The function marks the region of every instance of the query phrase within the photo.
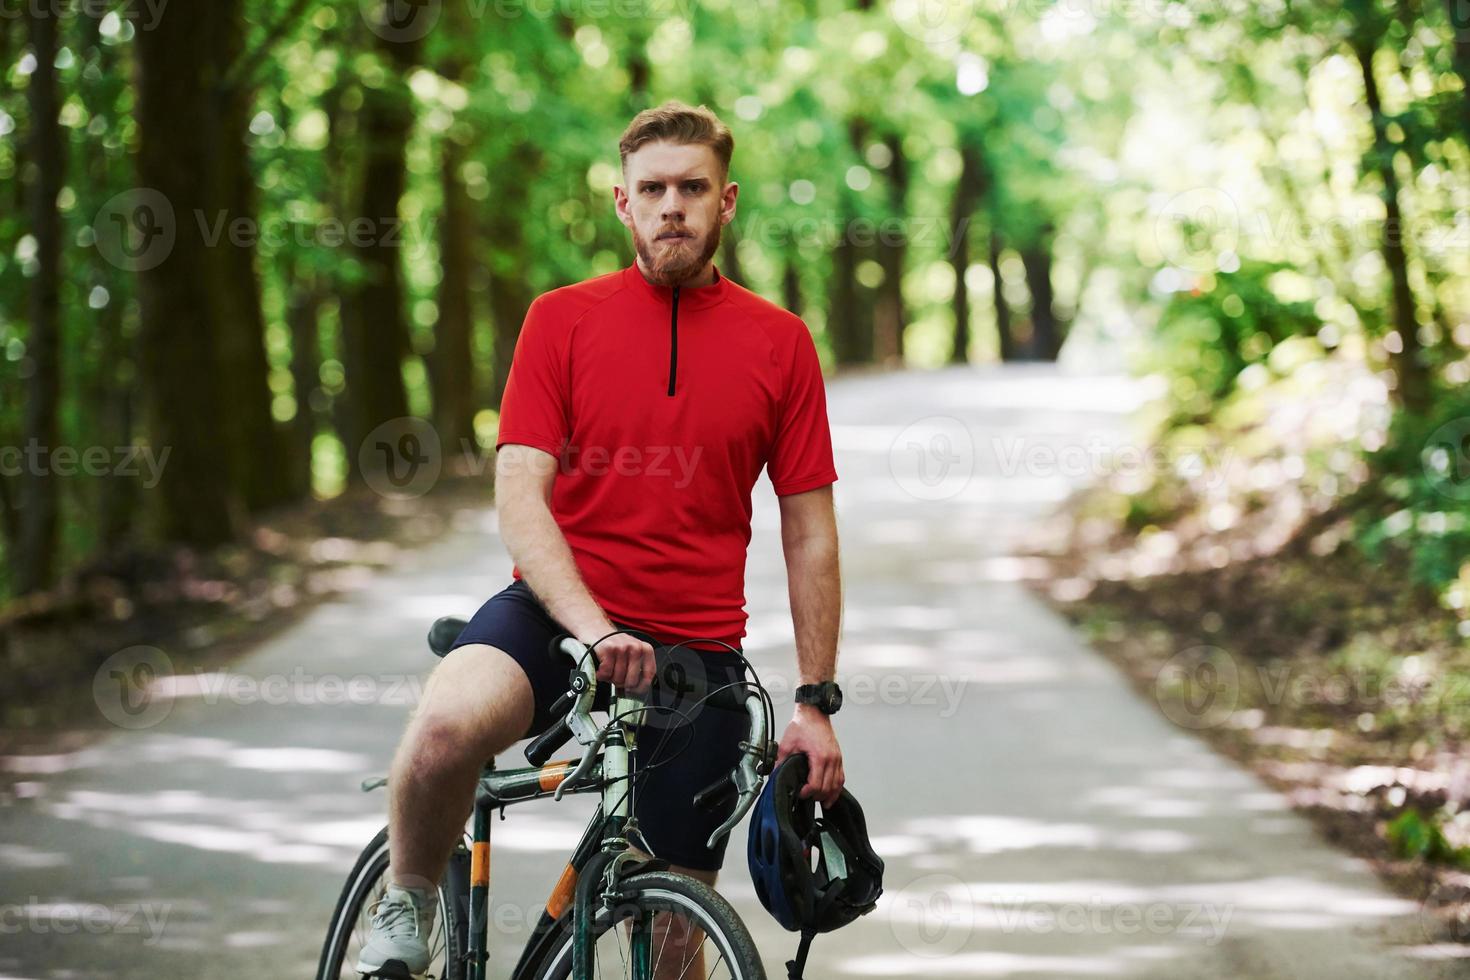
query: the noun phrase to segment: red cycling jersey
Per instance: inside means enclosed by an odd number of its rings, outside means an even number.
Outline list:
[[[745,567],[751,532],[751,491],[764,466],[777,495],[796,494],[837,480],[820,363],[812,337],[800,318],[719,275],[710,286],[671,288],[650,284],[635,265],[543,294],[531,304],[518,339],[502,403],[497,448],[509,443],[531,446],[559,458],[550,508],[588,588],[609,617],[670,641],[714,638],[738,646],[745,633]]]

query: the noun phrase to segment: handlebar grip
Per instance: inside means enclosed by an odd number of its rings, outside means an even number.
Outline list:
[[[528,762],[533,766],[541,766],[572,737],[572,731],[564,715],[560,715],[552,726],[532,741],[525,750],[524,754]]]
[[[694,798],[694,808],[701,810],[714,810],[724,806],[736,796],[736,788],[730,776],[726,774],[697,793]]]
[[[551,707],[548,712],[550,715],[562,720],[571,708],[577,697],[577,692],[569,690],[562,695]]]

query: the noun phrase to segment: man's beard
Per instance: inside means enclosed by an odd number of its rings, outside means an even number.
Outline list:
[[[677,244],[672,246],[645,239],[635,225],[633,232],[635,249],[649,277],[657,285],[676,286],[696,276],[710,260],[718,249],[721,239],[722,225],[717,219],[705,237],[703,247],[696,252],[693,239],[679,239]]]

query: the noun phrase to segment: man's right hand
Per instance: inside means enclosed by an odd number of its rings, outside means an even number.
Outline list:
[[[596,675],[598,680],[612,683],[622,690],[640,694],[646,693],[656,672],[654,649],[651,645],[627,633],[613,633],[614,626],[608,624],[593,636],[578,637],[587,646],[605,636],[594,650],[599,663]]]

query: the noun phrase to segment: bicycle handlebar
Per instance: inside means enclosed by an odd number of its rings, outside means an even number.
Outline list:
[[[586,748],[576,767],[559,785],[554,798],[560,799],[564,791],[578,784],[592,767],[610,726],[599,725],[590,717],[597,686],[595,652],[572,637],[563,638],[558,647],[578,664],[570,677],[570,689],[551,707],[557,721],[529,744],[524,753],[531,765],[540,766],[573,737]],[[725,710],[744,710],[750,718],[749,738],[741,743],[742,757],[730,773],[694,796],[695,807],[713,809],[734,794],[738,797],[734,810],[708,838],[709,847],[736,826],[756,800],[774,753],[770,745],[766,705],[758,687],[735,685],[702,699],[699,703]]]

